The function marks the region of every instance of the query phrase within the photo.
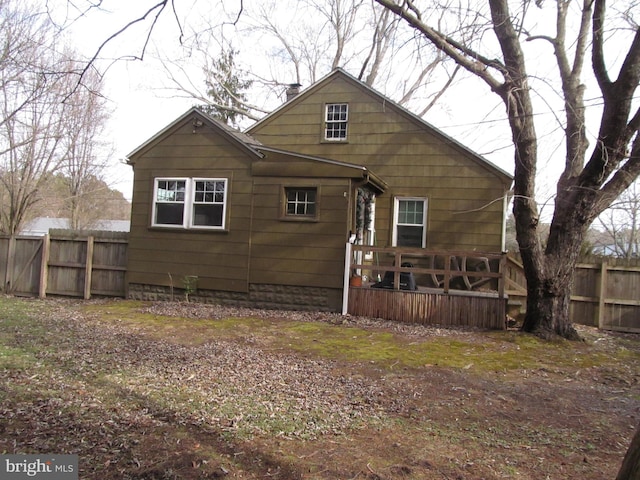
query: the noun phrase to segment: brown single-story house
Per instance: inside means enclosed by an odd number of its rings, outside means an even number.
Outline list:
[[[345,246],[349,239],[368,245],[499,252],[504,250],[506,207],[512,176],[339,68],[285,103],[241,134],[194,107],[128,155],[134,171],[134,184],[127,274],[129,298],[167,299],[172,292],[197,289],[198,300],[239,305],[340,311],[345,265]]]

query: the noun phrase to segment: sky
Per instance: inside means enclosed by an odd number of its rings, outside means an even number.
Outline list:
[[[100,58],[96,64],[104,79],[104,95],[107,100],[107,107],[111,113],[102,138],[110,145],[103,154],[109,157],[109,166],[104,179],[111,187],[122,191],[126,199],[131,200],[133,177],[132,168],[124,163],[129,153],[166,126],[192,106],[194,101],[160,94],[164,82],[164,74],[153,54],[162,44],[179,46],[178,33],[165,18],[169,16],[164,12],[141,61],[130,58],[141,54],[146,36],[144,29],[134,26],[121,35],[109,41],[100,53]],[[113,10],[94,11],[76,20],[77,12],[68,9],[66,0],[59,0],[57,22],[68,24],[64,34],[66,40],[83,55],[89,59],[95,54],[103,43],[130,21],[145,13],[145,9],[127,8],[123,9],[119,7]],[[131,2],[128,7],[139,6]]]
[[[105,79],[105,94],[112,112],[104,137],[114,147],[105,181],[122,192],[127,199],[131,199],[133,174],[130,166],[122,164],[127,155],[177,118],[195,104],[194,100],[179,96],[167,90],[168,75],[156,57],[156,51],[165,57],[179,57],[184,55],[179,42],[180,33],[170,12],[165,11],[155,27],[143,60],[128,60],[127,57],[141,54],[143,44],[147,37],[145,27],[136,25],[109,42],[100,53],[101,60],[97,64]],[[480,95],[472,89],[463,88],[445,96],[440,104],[426,120],[484,156],[504,170],[512,173],[512,156],[508,134],[505,140],[505,124],[486,119],[487,115],[501,117],[504,110],[491,95]],[[78,16],[66,0],[49,0],[49,6],[57,2],[56,17],[58,22],[67,24],[66,35],[71,44],[86,56],[93,56],[102,43],[134,18],[139,18],[153,2],[129,2],[126,9],[121,8],[122,3],[105,1],[103,10],[95,10],[72,22]],[[211,3],[200,0],[184,0],[179,6],[192,5],[178,13],[186,24],[204,7],[211,14]],[[250,63],[253,69],[268,68],[259,66],[263,54],[255,53],[255,59],[249,56],[258,50],[250,39],[246,44],[239,46],[245,55],[245,63]],[[195,79],[200,76],[198,60],[194,55],[192,63],[187,65]],[[198,13],[198,22],[219,22],[219,18],[206,20]],[[281,100],[271,98],[270,107],[275,108]],[[483,123],[482,132],[478,128],[479,121]],[[392,98],[391,92],[380,92]],[[260,44],[263,53],[266,47]]]
[[[105,76],[105,93],[113,112],[104,137],[113,145],[114,151],[106,180],[114,188],[121,190],[127,199],[131,199],[133,174],[131,167],[122,163],[126,156],[190,108],[196,102],[167,90],[168,76],[157,59],[156,51],[163,57],[184,59],[184,50],[180,46],[180,32],[171,11],[164,11],[155,27],[143,61],[125,59],[141,53],[148,25],[137,24],[108,43],[100,54],[101,59],[97,64]],[[475,78],[467,78],[443,96],[437,106],[424,119],[508,172],[513,173],[513,149],[504,107],[497,96]],[[47,5],[56,4],[56,19],[70,26],[65,30],[70,42],[85,55],[92,56],[104,41],[133,19],[137,18],[158,1],[140,1],[124,3],[116,0],[103,0],[103,10],[95,10],[73,22],[78,13],[69,8],[70,0],[48,0]],[[540,144],[538,191],[539,208],[545,217],[551,213],[556,180],[564,164],[562,134],[558,135],[562,104],[561,99],[545,82],[539,82],[533,92],[534,101],[542,105],[537,118]],[[222,31],[240,39],[233,45],[240,48],[245,66],[256,72],[270,68],[263,60],[269,50],[268,39],[253,32],[238,36],[238,29],[228,24]],[[211,6],[224,4],[207,0],[177,0],[177,15],[185,26],[220,24],[224,12]],[[531,63],[532,78],[545,78],[555,68],[552,51],[545,41],[523,43]],[[182,64],[195,84],[203,84],[199,57],[195,54]],[[545,22],[545,10],[535,10],[534,23],[542,34],[552,26],[552,22]],[[286,28],[296,28],[295,21],[288,24],[287,15],[280,12],[273,16]],[[244,0],[245,16],[251,3],[260,5],[269,0]],[[273,109],[279,104],[272,97],[270,105]],[[395,92],[380,91],[392,99]],[[237,12],[229,11],[228,16],[233,18]],[[594,92],[587,89],[586,99]],[[233,7],[239,2],[225,2]]]

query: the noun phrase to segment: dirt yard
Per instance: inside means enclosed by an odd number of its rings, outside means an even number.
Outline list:
[[[243,310],[184,303],[149,304],[120,301],[29,300],[0,297],[0,453],[62,453],[79,455],[81,479],[200,479],[204,478],[345,479],[582,479],[614,479],[640,416],[640,335],[616,334],[578,326],[584,342],[546,342],[515,331],[493,332],[410,326],[376,320],[312,313]]]

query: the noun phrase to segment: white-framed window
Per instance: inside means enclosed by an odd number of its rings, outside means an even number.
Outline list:
[[[291,218],[314,219],[317,217],[317,187],[284,187],[285,202],[284,217]]]
[[[336,104],[327,104],[325,107],[325,141],[345,141],[347,137],[348,109],[348,104],[342,103]]]
[[[392,245],[397,246],[425,248],[426,244],[427,199],[422,197],[396,197],[394,200],[394,219]]]
[[[228,182],[227,178],[156,178],[154,184],[154,196],[152,226],[207,229],[224,229],[226,216]]]

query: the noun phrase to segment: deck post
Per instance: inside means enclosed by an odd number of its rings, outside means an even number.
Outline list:
[[[447,255],[444,257],[445,261],[445,268],[443,288],[444,293],[448,295],[449,291],[451,280],[451,261],[452,257],[451,255]]]
[[[498,273],[501,275],[498,278],[498,294],[500,299],[505,299],[506,282],[505,278],[506,274],[507,254],[503,252],[500,258],[499,263]]]

